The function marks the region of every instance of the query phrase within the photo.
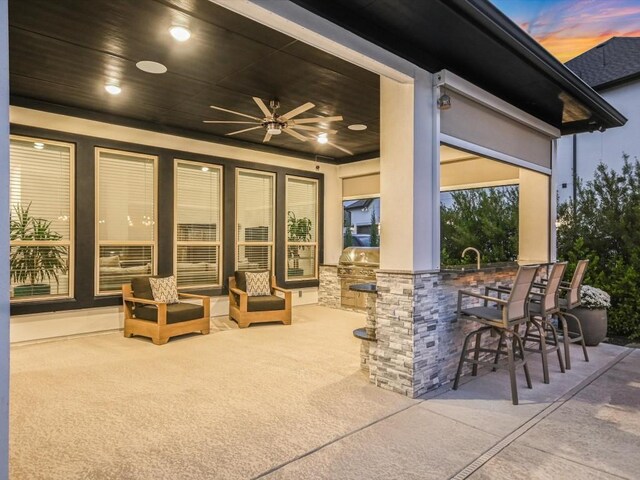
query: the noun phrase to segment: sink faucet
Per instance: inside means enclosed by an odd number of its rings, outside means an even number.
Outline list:
[[[470,250],[475,252],[477,255],[477,267],[478,271],[480,269],[481,261],[481,255],[478,249],[477,249],[473,247],[468,247],[463,250],[461,257],[464,258],[465,254]]]

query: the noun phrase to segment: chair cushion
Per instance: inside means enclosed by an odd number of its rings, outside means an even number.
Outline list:
[[[473,307],[462,309],[462,313],[469,316],[473,316],[479,319],[484,319],[493,321],[502,322],[502,313],[501,309],[490,307],[480,306],[476,306],[478,307]]]
[[[154,299],[156,301],[169,304],[179,303],[178,291],[175,277],[172,275],[164,278],[150,278],[149,280]]]
[[[153,294],[150,283],[149,277],[134,277],[131,281],[131,285],[133,292],[133,296],[137,298],[145,299],[150,300],[154,300]]]
[[[271,295],[271,291],[269,279],[269,274],[268,270],[263,272],[246,272],[245,276],[246,280],[246,291],[248,296],[267,296]]]
[[[196,305],[188,303],[176,303],[167,305],[167,324],[179,323],[185,321],[197,319],[204,317],[204,307],[200,305]],[[147,305],[143,306],[137,306],[134,312],[136,318],[146,320],[157,322],[157,315],[158,311],[156,306],[152,305]]]
[[[236,284],[236,288],[237,288],[245,292],[247,291],[246,280],[246,272],[256,273],[260,273],[268,270],[249,270],[247,271],[236,271],[234,274]],[[269,278],[272,276],[269,270]]]
[[[112,255],[114,256],[100,257],[99,262],[100,267],[120,267],[120,257],[117,255]]]
[[[247,311],[252,312],[262,311],[279,310],[285,310],[285,300],[277,296],[271,295],[266,296],[258,296],[248,297]]]

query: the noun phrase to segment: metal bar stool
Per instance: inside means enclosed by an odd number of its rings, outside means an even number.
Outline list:
[[[531,292],[532,300],[529,305],[530,321],[527,325],[524,337],[525,351],[541,353],[543,369],[543,382],[549,384],[548,354],[556,351],[561,372],[565,374],[565,367],[560,349],[556,327],[551,323],[550,318],[554,315],[558,315],[560,309],[559,296],[561,282],[567,267],[567,262],[554,264],[545,284],[534,284],[535,291]],[[527,348],[528,341],[538,345],[534,348]],[[538,332],[531,331],[531,327],[535,328]]]
[[[550,317],[559,313],[559,288],[568,262],[545,265],[552,267],[547,279],[543,279],[543,283],[534,283],[530,293],[529,314],[529,320],[526,324],[526,328],[523,340],[525,351],[541,354],[543,370],[543,382],[549,384],[548,354],[557,352],[559,364],[562,373],[566,372],[560,350],[557,332],[554,326],[550,321]],[[511,292],[510,287],[486,287],[486,293],[493,292],[500,294],[507,294]],[[527,347],[527,342],[537,344],[535,348]],[[496,355],[496,363],[500,354],[500,349]]]
[[[580,321],[577,317],[568,311],[581,305],[580,292],[588,264],[590,260],[580,260],[577,265],[570,283],[562,282],[559,289],[566,292],[565,298],[560,298],[559,303],[560,310],[557,315],[559,322],[559,328],[562,329],[565,361],[566,369],[571,369],[570,348],[570,343],[581,343],[585,361],[589,362],[588,352],[587,351]],[[565,317],[570,315],[575,321],[579,331],[577,332],[570,332]]]
[[[465,363],[472,363],[472,375],[476,376],[478,365],[486,365],[495,368],[508,368],[510,379],[512,401],[514,405],[518,405],[518,398],[516,378],[516,367],[523,366],[528,388],[532,388],[523,342],[515,328],[529,320],[529,296],[538,266],[524,266],[519,268],[509,295],[508,299],[499,298],[467,291],[459,291],[457,315],[458,320],[465,320],[472,321],[485,325],[468,334],[465,338],[458,367],[454,381],[453,390],[458,390],[460,377]],[[482,335],[486,332],[499,335],[498,345],[495,349],[482,347]],[[465,308],[462,306],[464,297],[470,297],[484,300],[484,305]],[[480,353],[490,353],[495,355],[493,361],[480,360]],[[473,356],[468,357],[470,340],[475,336],[475,343],[471,352]],[[498,363],[498,359],[501,354],[507,356],[506,365]],[[503,342],[506,347],[506,351],[502,350]]]

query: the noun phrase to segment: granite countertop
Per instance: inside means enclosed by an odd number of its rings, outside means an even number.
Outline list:
[[[470,264],[447,266],[442,266],[440,270],[441,273],[471,273],[481,271],[489,271],[513,269],[518,267],[518,262],[497,262],[493,263],[482,264],[479,270],[476,264]]]

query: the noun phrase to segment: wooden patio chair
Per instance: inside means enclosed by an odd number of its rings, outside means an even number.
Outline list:
[[[210,332],[210,297],[201,295],[179,293],[179,298],[200,300],[201,305],[185,302],[169,304],[155,301],[153,295],[148,277],[134,277],[130,284],[123,284],[122,288],[124,308],[124,337],[131,337],[137,335],[151,338],[154,344],[159,345],[166,344],[170,337],[196,332],[201,332],[204,336]]]

